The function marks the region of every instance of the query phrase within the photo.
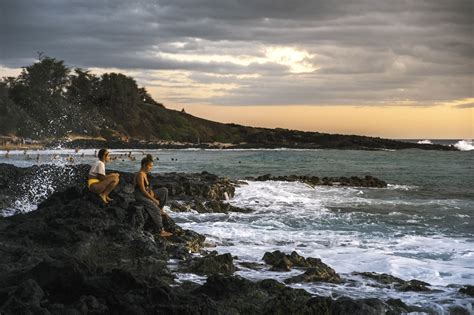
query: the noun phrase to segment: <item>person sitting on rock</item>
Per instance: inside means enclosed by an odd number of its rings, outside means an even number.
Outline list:
[[[105,149],[100,149],[97,156],[98,160],[93,163],[90,169],[88,176],[88,180],[87,184],[90,191],[99,195],[99,196],[105,204],[112,200],[109,196],[112,190],[118,185],[119,181],[119,173],[114,173],[106,174],[105,168],[105,164],[110,161],[109,152]]]
[[[160,188],[153,191],[150,185],[147,174],[153,169],[153,158],[150,154],[141,160],[141,169],[135,176],[134,180],[135,192],[135,197],[136,201],[143,203],[145,208],[155,224],[160,236],[167,237],[173,234],[164,230],[163,225],[162,216],[169,217],[164,211],[163,208],[167,202],[168,192],[167,188]]]

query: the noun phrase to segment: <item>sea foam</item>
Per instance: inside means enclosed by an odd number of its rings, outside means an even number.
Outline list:
[[[474,150],[473,140],[462,140],[460,141],[459,141],[455,144],[454,145],[456,148],[462,151],[469,151]]]
[[[430,145],[433,144],[430,140],[421,140],[416,143],[418,144],[426,144]]]

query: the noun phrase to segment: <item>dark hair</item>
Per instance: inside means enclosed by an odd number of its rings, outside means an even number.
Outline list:
[[[107,149],[103,148],[99,150],[98,155],[97,155],[100,160],[102,160],[107,152]]]
[[[148,164],[153,162],[153,158],[151,154],[149,154],[141,160],[141,166],[143,167]]]

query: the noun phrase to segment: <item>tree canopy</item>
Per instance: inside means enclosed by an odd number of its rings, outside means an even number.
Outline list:
[[[26,134],[31,137],[40,138],[64,136],[70,133],[86,134],[95,136],[101,134],[104,128],[110,127],[115,119],[123,119],[126,113],[134,110],[138,106],[143,103],[157,104],[143,87],[139,88],[134,79],[119,73],[106,73],[100,76],[91,73],[87,70],[77,68],[72,70],[66,66],[62,60],[40,55],[39,60],[33,64],[25,67],[17,77],[4,77],[0,82],[0,109],[5,113],[0,133],[4,134],[13,133],[20,135]]]

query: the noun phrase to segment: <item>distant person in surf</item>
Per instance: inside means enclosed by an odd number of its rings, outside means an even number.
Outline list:
[[[163,209],[167,201],[168,196],[168,192],[167,188],[160,188],[153,191],[148,178],[148,173],[150,173],[153,168],[153,156],[148,155],[142,159],[140,171],[136,174],[134,179],[135,193],[135,197],[136,201],[143,203],[147,211],[155,224],[160,236],[167,237],[173,234],[164,230],[163,225],[162,216],[168,217],[168,216]]]
[[[93,163],[89,172],[88,176],[88,180],[87,184],[90,191],[99,195],[103,202],[107,204],[112,200],[109,195],[118,184],[119,182],[119,173],[114,173],[106,174],[105,168],[105,164],[110,160],[109,152],[105,149],[100,149],[97,155],[98,160]]]

